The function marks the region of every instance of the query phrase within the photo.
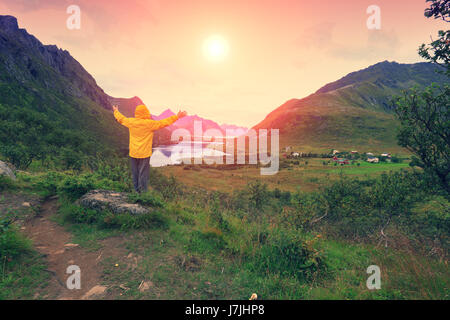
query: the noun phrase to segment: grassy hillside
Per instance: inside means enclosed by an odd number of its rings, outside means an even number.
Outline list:
[[[53,46],[45,46],[23,29],[19,29],[15,18],[7,16],[0,16],[0,86],[0,154],[7,160],[24,169],[34,160],[61,164],[67,167],[79,167],[98,157],[107,157],[118,153],[121,148],[127,148],[127,132],[117,124],[112,115],[109,103],[102,89],[98,87],[95,81],[69,53]]]
[[[443,77],[435,72],[436,67],[430,64],[422,63],[409,65],[395,63],[383,62],[363,70],[351,74],[333,83],[326,85],[315,93],[303,99],[292,99],[273,111],[261,122],[254,127],[255,129],[268,128],[280,128],[280,138],[282,146],[294,146],[304,150],[328,150],[332,148],[349,149],[356,149],[360,151],[388,152],[402,152],[396,142],[396,129],[398,124],[392,112],[391,97],[400,94],[402,90],[415,85],[420,86],[428,85],[434,82],[443,83]]]
[[[237,185],[233,190],[213,191],[197,186],[186,177],[185,184],[161,174],[161,169],[152,169],[150,178],[152,190],[143,195],[129,194],[131,200],[151,208],[151,213],[143,216],[113,215],[108,211],[95,211],[80,207],[74,200],[91,189],[110,189],[118,192],[131,191],[131,181],[122,177],[128,166],[125,162],[94,172],[73,173],[69,172],[18,173],[18,181],[9,183],[0,196],[0,205],[12,207],[10,193],[47,197],[57,195],[57,210],[50,212],[54,230],[65,228],[66,236],[84,252],[84,256],[91,256],[99,277],[98,283],[107,289],[96,299],[248,299],[253,292],[261,299],[448,299],[449,271],[447,266],[448,248],[448,201],[423,180],[420,172],[404,172],[394,164],[382,164],[377,170],[396,170],[392,173],[371,172],[368,167],[347,167],[338,174],[339,168],[321,168],[316,164],[303,168],[287,167],[279,173],[300,176],[301,170],[316,188],[308,189],[303,179],[286,181],[282,174],[283,186],[291,185],[296,191],[280,190],[276,185],[267,187],[254,171],[243,168],[232,172],[248,184]],[[0,299],[21,298],[58,298],[58,291],[53,290],[45,270],[47,262],[33,250],[42,250],[29,245],[14,225],[9,225],[0,234],[0,258],[6,253],[6,262],[0,269],[6,276],[0,279]],[[367,267],[374,264],[381,268],[382,286],[380,290],[367,290]],[[0,223],[7,224],[9,219],[33,219],[33,212],[20,212],[11,208],[9,216],[0,218]],[[192,172],[204,180],[212,178],[209,169]],[[316,176],[315,171],[325,171]]]

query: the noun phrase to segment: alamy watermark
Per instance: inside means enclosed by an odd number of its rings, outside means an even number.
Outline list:
[[[379,266],[375,265],[371,265],[366,269],[367,274],[370,274],[366,282],[366,285],[369,290],[377,290],[381,289],[381,271]]]
[[[194,121],[193,136],[189,130],[183,128],[179,128],[173,131],[171,137],[172,142],[179,142],[182,138],[183,145],[178,144],[174,148],[170,157],[171,163],[175,164],[180,158],[184,164],[202,164],[204,162],[209,165],[216,164],[224,164],[228,165],[237,164],[246,164],[246,159],[248,156],[248,164],[259,164],[263,166],[260,169],[261,175],[273,175],[279,172],[279,129],[271,129],[270,132],[266,129],[255,130],[251,129],[244,135],[237,137],[232,137],[232,131],[226,129],[225,136],[219,129],[209,129],[203,132],[202,121]],[[217,154],[209,155],[205,154],[204,144],[214,144],[214,150]],[[270,136],[270,152],[268,152],[268,140]],[[247,147],[247,139],[249,143]]]
[[[71,265],[66,269],[66,273],[71,275],[67,278],[66,285],[69,290],[77,289],[81,289],[81,270],[79,266],[75,265]]]
[[[381,28],[381,9],[379,6],[375,5],[370,5],[367,9],[367,14],[371,14],[370,15],[367,20],[366,24],[368,29],[371,30],[380,30]]]
[[[67,18],[66,22],[66,25],[69,30],[81,29],[81,10],[79,6],[77,5],[70,5],[69,7],[68,5],[66,12],[71,15]]]

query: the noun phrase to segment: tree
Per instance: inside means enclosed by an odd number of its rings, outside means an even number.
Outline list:
[[[404,91],[403,96],[395,98],[396,113],[402,125],[398,137],[399,144],[412,152],[418,157],[413,160],[418,166],[423,168],[426,173],[436,178],[441,187],[450,194],[449,180],[450,168],[450,88],[448,84],[441,86],[433,84],[423,90],[415,88]],[[440,30],[438,39],[431,42],[427,47],[424,43],[419,49],[419,55],[425,59],[439,66],[441,72],[450,77],[450,30],[444,31]],[[426,0],[432,4],[425,12],[426,17],[440,18],[450,23],[450,0],[440,1]]]
[[[425,16],[428,18],[433,17],[436,19],[442,19],[447,22],[450,22],[449,16],[450,14],[450,1],[448,0],[428,0],[425,2],[431,2],[431,3],[430,7],[425,10]]]

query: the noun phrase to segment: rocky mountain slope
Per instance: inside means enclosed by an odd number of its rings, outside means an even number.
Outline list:
[[[392,97],[413,86],[423,87],[433,82],[442,83],[446,80],[442,75],[435,72],[436,66],[427,63],[405,64],[385,61],[359,71],[351,73],[339,80],[326,85],[313,94],[302,99],[291,99],[273,111],[253,129],[272,128],[280,128],[280,138],[282,146],[292,145],[305,149],[315,149],[328,150],[332,148],[353,148],[376,150],[398,150],[396,135],[397,122],[393,113]]]

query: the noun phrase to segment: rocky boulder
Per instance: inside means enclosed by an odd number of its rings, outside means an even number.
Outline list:
[[[16,180],[16,177],[13,171],[12,170],[5,162],[1,161],[0,162],[0,175],[4,175],[12,179],[12,180]]]
[[[92,190],[79,199],[79,204],[83,207],[100,211],[108,210],[113,213],[118,214],[127,213],[133,215],[140,215],[144,214],[149,213],[149,210],[139,204],[131,203],[129,201],[127,194],[123,193],[105,190]]]

